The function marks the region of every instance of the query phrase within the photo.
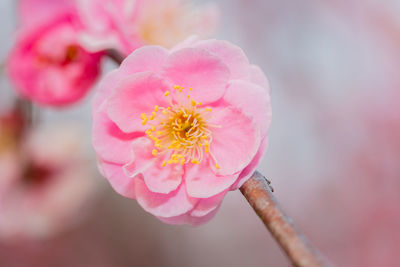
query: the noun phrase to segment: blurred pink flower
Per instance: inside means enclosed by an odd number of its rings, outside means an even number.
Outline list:
[[[79,45],[78,39],[82,26],[75,7],[71,5],[71,1],[26,0],[21,2],[19,9],[20,23],[16,42],[11,52],[8,62],[8,68],[9,76],[17,91],[24,97],[44,105],[60,106],[72,103],[82,98],[94,83],[99,74],[101,53],[90,53]]]
[[[0,174],[1,178],[0,187],[0,239],[43,238],[55,233],[75,223],[83,216],[79,211],[83,211],[95,191],[94,179],[92,179],[93,171],[87,159],[82,153],[81,135],[77,132],[77,128],[64,126],[50,129],[44,128],[28,133],[25,140],[18,149],[3,150],[0,154]]]
[[[138,49],[127,58],[118,69],[108,74],[99,85],[93,105],[93,144],[99,158],[99,166],[102,173],[109,181],[116,191],[127,197],[135,198],[143,208],[165,222],[173,224],[197,224],[205,222],[213,217],[227,191],[238,189],[254,171],[267,146],[267,135],[271,117],[268,80],[258,66],[251,65],[241,49],[225,41],[210,40],[202,41],[190,38],[170,51],[158,46],[148,46]]]
[[[200,7],[195,6],[187,0],[94,0],[81,0],[78,5],[85,28],[81,39],[86,48],[92,51],[101,51],[109,48],[113,48],[127,55],[140,46],[148,44],[153,45],[160,45],[169,48],[182,41],[191,34],[196,34],[202,37],[206,37],[216,30],[218,19],[218,10],[215,4],[206,4]]]

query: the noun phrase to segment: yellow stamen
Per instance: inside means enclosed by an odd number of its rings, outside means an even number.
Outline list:
[[[155,104],[154,110],[151,114],[141,113],[142,125],[148,123],[149,127],[145,132],[149,139],[153,140],[154,148],[151,154],[156,157],[165,152],[171,156],[161,163],[163,167],[169,164],[179,164],[183,165],[188,162],[195,164],[201,164],[205,157],[215,161],[210,151],[210,143],[212,139],[212,135],[211,128],[217,126],[206,123],[210,115],[204,116],[205,112],[211,112],[211,107],[201,108],[202,102],[197,102],[188,94],[182,93],[183,87],[176,85],[172,88],[176,91],[177,97],[169,98],[169,106],[163,107]],[[168,96],[172,93],[169,91],[165,91],[164,96]],[[163,115],[161,116],[156,112],[161,111]],[[219,166],[216,162],[215,165],[219,170]],[[190,100],[185,100],[185,95]],[[193,90],[191,87],[189,91]]]

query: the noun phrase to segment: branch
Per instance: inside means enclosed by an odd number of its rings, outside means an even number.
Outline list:
[[[271,188],[268,181],[263,175],[256,171],[242,186],[240,190],[250,204],[283,250],[292,262],[293,266],[310,267],[329,266],[328,262],[326,262],[315,248],[313,248],[303,234],[297,229],[292,220],[284,213],[275,197],[273,196]]]
[[[123,55],[116,50],[114,49],[109,49],[105,51],[107,52],[106,53],[108,57],[112,60],[119,66],[122,62],[124,59]]]

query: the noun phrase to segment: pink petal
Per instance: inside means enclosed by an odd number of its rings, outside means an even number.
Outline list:
[[[151,153],[153,146],[152,141],[148,138],[143,136],[133,141],[129,147],[130,151],[130,158],[129,156],[130,161],[126,164],[123,167],[125,174],[129,177],[134,177],[142,173],[146,170],[154,165],[156,159],[154,157]]]
[[[201,199],[190,214],[191,216],[196,217],[201,217],[205,216],[219,207],[226,194],[229,190],[227,189],[212,197]]]
[[[108,113],[110,118],[118,125],[121,130],[125,132],[144,131],[147,127],[142,125],[141,113],[151,114],[155,105],[164,106],[168,106],[163,93],[172,87],[163,81],[161,77],[154,73],[150,72],[142,72],[130,76],[121,82],[114,91],[108,100]]]
[[[250,72],[249,81],[257,84],[264,88],[267,92],[270,92],[270,89],[269,82],[266,76],[263,71],[259,67],[255,65],[251,65],[250,68]]]
[[[265,89],[259,86],[245,81],[236,80],[230,82],[226,93],[223,99],[233,106],[240,109],[244,114],[252,118],[256,125],[260,128],[262,137],[267,134],[269,127],[271,123],[271,105],[269,95],[265,90]]]
[[[31,27],[38,24],[49,20],[67,12],[75,12],[73,3],[69,0],[56,0],[58,1],[50,0],[19,0],[18,3],[18,17],[20,24],[25,27]]]
[[[169,51],[159,46],[143,46],[145,47],[138,48],[123,61],[120,67],[121,72],[129,75],[138,72],[151,71],[156,73],[160,73],[165,62],[169,54]]]
[[[151,192],[147,187],[143,179],[139,176],[134,179],[136,188],[136,196],[138,203],[142,206],[144,210],[153,214],[153,215],[167,218],[181,215],[189,211],[194,207],[197,202],[197,199],[192,198],[187,195],[186,190],[184,183],[179,186],[178,189],[168,194],[163,194]]]
[[[163,64],[165,60],[168,55],[168,51],[160,47],[156,46],[146,46],[136,50],[125,59],[122,63],[119,69],[114,70],[110,72],[103,78],[96,91],[97,92],[95,98],[93,102],[93,107],[97,107],[101,105],[104,100],[110,95],[115,88],[119,81],[124,79],[137,72],[142,72],[151,71],[159,73]]]
[[[129,177],[133,177],[139,174],[143,174],[144,181],[149,190],[155,193],[167,194],[177,189],[177,187],[181,184],[183,172],[183,169],[181,165],[172,164],[162,167],[162,161],[170,157],[167,155],[154,157],[151,152],[154,148],[153,142],[148,137],[143,137],[135,140],[132,144],[132,160],[124,166],[125,172]]]
[[[255,171],[264,154],[268,146],[268,139],[266,136],[262,141],[259,150],[254,158],[250,164],[240,173],[239,177],[235,183],[231,186],[230,190],[235,190],[240,188],[250,177]]]
[[[170,79],[176,85],[182,86],[187,90],[193,87],[193,91],[190,93],[195,101],[206,103],[212,102],[221,98],[225,91],[225,89],[229,76],[229,69],[219,58],[202,49],[189,48],[185,48],[171,54],[168,58],[164,70],[164,75]]]
[[[136,193],[135,184],[135,180],[138,178],[131,178],[126,176],[121,165],[117,164],[109,163],[100,160],[98,164],[102,174],[103,174],[107,179],[116,192],[128,198],[135,199],[135,191]]]
[[[228,175],[224,176],[215,174],[211,168],[207,160],[204,160],[200,165],[189,163],[186,167],[184,177],[186,184],[187,191],[190,196],[200,198],[206,198],[214,196],[220,193],[228,188],[237,180],[238,174]]]
[[[250,64],[248,59],[241,48],[226,41],[221,40],[217,40],[205,40],[197,43],[193,46],[195,47],[204,49],[216,56],[223,62],[227,65],[229,69],[231,74],[229,79],[238,79],[248,77]]]
[[[182,183],[183,170],[182,166],[178,164],[173,164],[162,167],[163,158],[158,158],[155,164],[150,168],[149,168],[143,172],[145,182],[147,186],[152,192],[159,193],[167,194],[177,189],[177,187]]]
[[[95,114],[106,99],[110,96],[112,92],[115,88],[119,81],[120,81],[127,77],[126,75],[121,73],[118,69],[117,69],[110,72],[104,76],[99,84],[96,89],[96,93],[92,102],[92,114]]]
[[[190,47],[197,43],[201,40],[199,36],[195,35],[192,35],[188,37],[183,41],[179,43],[170,49],[171,52],[174,52],[180,50],[184,48]]]
[[[219,205],[218,207],[206,215],[201,217],[194,217],[187,213],[179,216],[171,217],[167,218],[158,216],[157,218],[162,221],[169,224],[178,225],[187,224],[195,226],[198,226],[206,223],[212,219],[215,215],[219,209]]]
[[[212,128],[212,135],[213,139],[210,147],[210,151],[214,156],[217,162],[220,166],[220,169],[216,169],[215,164],[210,164],[214,171],[214,172],[220,175],[232,175],[242,170],[251,162],[258,150],[261,141],[259,129],[258,129],[250,118],[242,113],[237,109],[230,107],[213,108],[211,123],[216,125],[220,125],[220,128]]]
[[[110,162],[123,164],[129,161],[131,157],[131,144],[133,139],[134,139],[144,135],[140,132],[132,133],[128,134],[121,131],[116,124],[109,119],[105,109],[107,105],[103,104],[101,109],[93,115],[92,142],[93,146],[98,156],[102,159]]]

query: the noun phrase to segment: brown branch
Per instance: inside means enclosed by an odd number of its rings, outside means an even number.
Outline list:
[[[116,50],[114,49],[110,49],[106,51],[107,56],[111,59],[119,66],[122,62],[124,59],[123,55]]]
[[[322,257],[316,249],[311,246],[311,245],[305,237],[297,228],[291,219],[285,214],[274,196],[267,180],[263,175],[256,171],[242,186],[240,190],[250,204],[283,250],[289,258],[294,266],[305,266],[309,267],[330,266]]]

